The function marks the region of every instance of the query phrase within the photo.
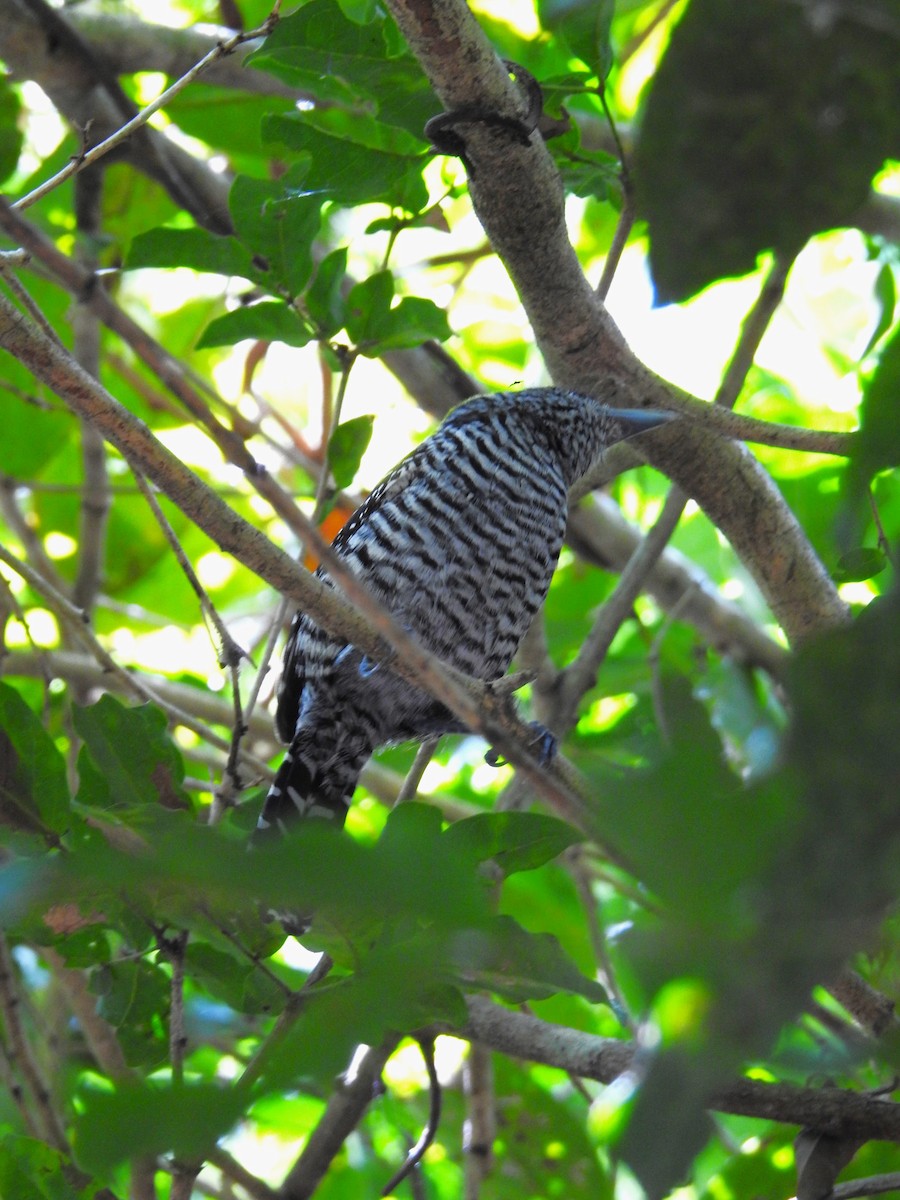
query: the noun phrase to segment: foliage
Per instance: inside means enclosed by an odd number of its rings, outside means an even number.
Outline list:
[[[0,333],[0,619],[0,1052],[0,1196],[189,1196],[196,1176],[222,1194],[347,1197],[379,1192],[429,1122],[428,1050],[436,1036],[444,1114],[420,1170],[430,1196],[615,1196],[635,1187],[661,1197],[682,1181],[700,1198],[826,1196],[837,1175],[897,1171],[900,1126],[889,1099],[853,1127],[826,1116],[831,1096],[889,1085],[899,1060],[889,1001],[900,979],[896,915],[900,594],[894,578],[900,517],[896,279],[898,96],[896,16],[888,0],[821,13],[789,2],[539,1],[476,14],[495,49],[541,81],[548,151],[566,189],[570,235],[587,278],[618,265],[610,306],[626,320],[649,263],[656,302],[680,302],[640,320],[676,341],[675,359],[644,357],[684,390],[717,390],[740,322],[737,388],[718,394],[750,418],[793,426],[807,441],[764,429],[755,477],[745,460],[721,485],[720,518],[690,506],[629,597],[618,577],[669,493],[661,472],[609,456],[606,496],[579,508],[534,641],[523,652],[535,714],[562,734],[566,764],[536,799],[512,769],[490,770],[475,737],[439,745],[414,802],[395,803],[415,750],[390,747],[365,774],[345,832],[306,826],[289,842],[245,848],[278,750],[270,733],[268,653],[284,614],[256,559],[226,556],[172,493],[153,504],[128,459],[69,410],[77,375],[47,378]],[[478,97],[485,81],[458,47],[422,48],[400,0],[307,0],[201,75],[166,101],[159,133],[139,135],[12,214],[8,208],[154,96],[156,76],[199,59],[202,21],[267,19],[262,0],[179,0],[135,67],[127,47],[149,18],[130,2],[116,16],[29,4],[34,43],[57,47],[45,64],[0,30],[11,76],[40,82],[60,113],[46,112],[33,85],[0,84],[3,250],[26,244],[38,269],[11,253],[0,265],[7,294],[48,327],[151,434],[265,536],[313,564],[292,499],[331,537],[361,497],[449,406],[474,390],[545,381],[538,350],[574,354],[570,329],[539,330],[514,245],[505,251],[519,298],[473,219],[469,183],[490,236],[489,190],[495,179],[536,254],[557,232],[539,227],[538,179],[434,154],[423,126],[444,108],[431,84],[436,57]],[[88,129],[62,86],[63,66],[105,98]],[[777,1109],[737,1084],[797,1083],[805,1107]],[[301,948],[264,917],[270,910],[314,914]],[[500,154],[505,133],[478,109],[472,144]],[[716,466],[684,443],[681,486]],[[737,553],[722,530],[763,513]],[[791,1170],[788,1128],[814,1114]],[[524,1039],[512,1019],[523,1004],[543,1021]],[[790,266],[786,304],[767,306]],[[808,592],[790,592],[806,555]],[[610,338],[609,374],[625,352]],[[641,1070],[621,1074],[637,1044]]]

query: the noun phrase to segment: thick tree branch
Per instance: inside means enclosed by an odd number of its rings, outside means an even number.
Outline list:
[[[185,75],[198,61],[215,52],[222,43],[234,37],[234,29],[206,24],[177,28],[146,21],[128,13],[91,10],[86,4],[68,10],[66,17],[73,29],[90,45],[93,52],[110,73],[119,75],[150,71],[159,72],[173,78]],[[307,98],[306,94],[288,86],[267,72],[245,67],[243,62],[262,42],[261,38],[245,34],[241,41],[227,57],[218,57],[205,67],[202,82],[251,94],[277,96],[292,100]]]
[[[632,1045],[546,1022],[533,1016],[508,1010],[482,997],[468,997],[469,1018],[462,1030],[443,1029],[511,1056],[559,1068],[606,1085],[638,1065],[636,1050]],[[900,1141],[900,1105],[869,1095],[832,1088],[805,1088],[790,1084],[772,1084],[742,1078],[711,1096],[710,1107],[718,1111],[808,1127],[833,1135]]]
[[[494,248],[505,265],[520,296],[550,372],[558,384],[595,395],[600,386],[622,406],[679,408],[691,402],[684,394],[657,378],[636,359],[585,277],[567,235],[561,182],[549,154],[536,133],[525,146],[502,129],[471,123],[465,126],[466,155],[471,165],[470,190],[475,209]],[[644,442],[648,459],[693,497],[728,538],[753,575],[792,642],[846,620],[847,609],[797,521],[765,471],[741,444],[719,440],[710,432],[685,422],[675,437],[669,432],[648,435]],[[388,7],[448,111],[466,106],[510,117],[520,116],[522,101],[516,87],[463,0],[442,0],[441,5],[414,0],[388,0]]]

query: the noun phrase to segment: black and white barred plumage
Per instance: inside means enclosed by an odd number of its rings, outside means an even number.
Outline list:
[[[426,648],[467,674],[487,681],[503,676],[548,590],[564,537],[568,488],[591,467],[606,447],[669,419],[668,414],[608,408],[592,398],[553,388],[535,388],[520,392],[479,396],[457,407],[437,430],[383,480],[337,535],[333,547],[391,612]],[[463,729],[447,708],[385,667],[375,668],[358,650],[322,631],[301,611],[294,619],[285,653],[276,720],[278,734],[290,746],[265,801],[259,829],[285,828],[299,816],[319,816],[342,823],[363,765],[377,747]],[[317,575],[329,584],[327,572],[320,568]]]

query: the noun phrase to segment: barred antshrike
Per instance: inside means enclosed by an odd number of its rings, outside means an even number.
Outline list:
[[[666,413],[610,408],[587,396],[554,388],[535,388],[473,398],[453,410],[436,432],[404,459],[375,489],[338,534],[333,548],[402,624],[427,648],[449,664],[478,679],[491,680],[503,676],[548,590],[565,532],[568,488],[588,470],[607,447],[670,419]],[[276,718],[278,734],[290,746],[265,801],[258,829],[285,828],[299,816],[315,816],[343,822],[363,765],[377,747],[465,729],[444,705],[383,666],[379,668],[354,647],[320,629],[302,611],[295,616],[286,647]],[[327,572],[319,567],[318,576],[331,585]]]

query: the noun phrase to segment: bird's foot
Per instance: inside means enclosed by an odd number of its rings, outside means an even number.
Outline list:
[[[357,671],[360,677],[365,679],[375,674],[378,670],[389,665],[396,656],[396,652],[387,646],[384,653],[376,659],[368,655],[361,655],[357,667]],[[357,647],[350,643],[340,650],[333,662],[333,667],[337,667],[354,655],[359,654]]]
[[[554,759],[558,750],[558,740],[554,734],[539,722],[529,722],[528,727],[534,735],[529,743],[529,749],[533,748],[538,764],[542,767],[548,766]],[[484,759],[487,764],[493,767],[504,766],[506,761],[494,748],[490,748],[485,754]]]

